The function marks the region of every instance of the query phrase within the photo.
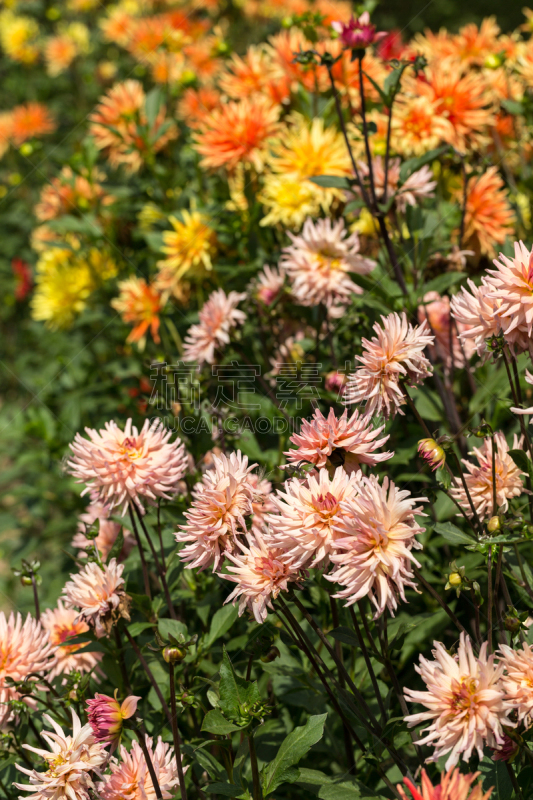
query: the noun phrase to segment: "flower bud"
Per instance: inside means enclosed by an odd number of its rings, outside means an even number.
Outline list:
[[[24,586],[32,586],[32,579],[30,576],[24,575],[20,577],[21,585]]]
[[[501,526],[500,520],[498,516],[492,516],[487,524],[487,529],[491,534],[496,532],[496,531],[500,530]]]
[[[461,585],[462,583],[462,578],[460,574],[456,572],[454,572],[448,576],[448,582],[451,587],[455,588]]]
[[[135,714],[138,702],[141,698],[137,696],[128,696],[121,705],[116,697],[117,691],[115,691],[115,697],[108,696],[96,693],[94,699],[87,701],[88,719],[93,731],[96,741],[100,742],[111,743],[111,749],[115,749],[120,739],[124,721]]]
[[[278,648],[274,646],[264,655],[260,657],[261,662],[266,663],[270,663],[280,656],[280,652]]]
[[[445,462],[446,458],[443,448],[439,445],[435,439],[427,438],[428,439],[423,439],[418,442],[418,451],[420,456],[425,459],[433,471],[443,466]]]
[[[503,620],[504,624],[506,630],[512,633],[516,633],[522,628],[522,624],[519,618],[512,611],[505,615]]]
[[[164,659],[167,663],[172,664],[180,663],[186,656],[187,652],[185,648],[173,645],[169,645],[164,648],[162,653]]]

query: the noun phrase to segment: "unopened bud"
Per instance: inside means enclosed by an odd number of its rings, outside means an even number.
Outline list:
[[[490,533],[494,533],[499,530],[500,530],[501,526],[500,520],[498,516],[493,516],[491,518],[487,524],[487,528],[489,532]]]
[[[186,649],[181,647],[173,646],[166,646],[163,650],[163,657],[166,662],[170,664],[174,664],[179,663],[186,657],[187,653]]]
[[[435,439],[427,438],[419,441],[418,446],[419,455],[427,461],[432,470],[436,470],[444,465],[446,458],[443,448],[439,445]]]
[[[32,586],[32,580],[31,576],[23,575],[20,580],[21,580],[21,585],[24,586]]]
[[[510,613],[504,616],[504,625],[506,630],[512,633],[517,633],[521,628],[521,621],[514,613]]]
[[[448,576],[448,583],[451,587],[455,588],[462,585],[462,578],[460,574],[456,572],[454,572]]]
[[[266,663],[270,663],[280,656],[280,652],[278,648],[274,646],[264,655],[260,657],[261,662]]]

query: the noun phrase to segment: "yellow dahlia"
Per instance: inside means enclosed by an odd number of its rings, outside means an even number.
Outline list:
[[[159,270],[155,283],[159,290],[173,292],[187,273],[192,273],[192,277],[200,277],[213,268],[211,259],[216,249],[216,236],[206,216],[200,212],[183,210],[181,213],[182,221],[173,216],[169,218],[174,230],[163,232],[164,245],[161,249],[166,258],[158,262]]]

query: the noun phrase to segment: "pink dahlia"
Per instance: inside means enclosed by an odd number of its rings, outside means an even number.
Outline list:
[[[257,289],[256,291],[258,299],[263,303],[268,306],[272,305],[279,296],[283,288],[285,281],[285,275],[275,268],[265,265],[262,271],[257,277]]]
[[[420,549],[423,545],[415,538],[425,530],[416,523],[414,515],[422,513],[422,507],[415,505],[427,498],[412,498],[407,490],[400,490],[386,476],[381,487],[376,476],[362,477],[358,492],[342,504],[344,515],[338,526],[334,553],[330,556],[335,569],[326,579],[345,587],[334,596],[347,601],[345,605],[349,606],[368,595],[376,608],[376,617],[380,616],[387,607],[393,615],[398,605],[398,597],[406,603],[405,590],[408,586],[415,588],[414,577],[411,571],[411,562],[420,567],[412,553],[412,549]]]
[[[506,701],[502,684],[503,666],[495,664],[495,655],[487,656],[487,642],[483,643],[477,658],[474,654],[470,638],[461,633],[457,656],[451,656],[440,642],[434,642],[434,662],[420,656],[420,666],[415,667],[427,687],[427,691],[405,690],[406,700],[424,705],[427,711],[407,716],[405,720],[410,728],[421,723],[431,722],[422,732],[423,736],[418,743],[432,745],[435,749],[429,761],[437,761],[441,756],[449,754],[445,767],[449,769],[458,763],[460,756],[467,762],[475,749],[482,760],[484,745],[494,748],[504,743],[502,726],[515,727],[508,717],[512,710],[512,704]]]
[[[347,49],[358,50],[363,50],[387,36],[387,32],[376,32],[376,27],[370,21],[370,16],[368,11],[364,11],[359,18],[352,16],[348,23],[340,21],[334,21],[331,26],[339,35],[339,39],[343,47]]]
[[[91,493],[91,501],[87,507],[86,511],[79,516],[78,529],[71,542],[71,546],[79,550],[79,556],[85,556],[87,548],[92,545],[96,546],[101,555],[102,560],[106,560],[118,536],[122,526],[111,519],[112,510],[110,506],[97,499],[97,494]],[[129,530],[121,529],[125,540],[118,560],[124,560],[135,545],[135,540]],[[91,540],[86,534],[98,523],[98,535]]]
[[[318,219],[314,222],[309,217],[304,224],[301,234],[297,236],[288,233],[293,244],[283,249],[280,266],[289,277],[293,297],[298,304],[305,306],[325,305],[333,316],[339,316],[353,294],[362,294],[362,289],[349,278],[350,272],[362,275],[368,274],[375,266],[375,262],[360,255],[359,250],[359,241],[357,233],[347,234],[343,218],[332,224],[331,219]]]
[[[205,472],[202,479],[193,489],[193,503],[185,515],[187,521],[175,535],[177,541],[190,543],[180,551],[180,558],[190,569],[199,567],[204,569],[212,565],[213,570],[217,570],[226,553],[235,551],[237,534],[247,531],[245,517],[253,513],[253,488],[248,475],[255,465],[248,466],[248,459],[238,451],[230,454],[229,459],[224,453],[219,457],[213,456],[214,467]]]
[[[493,789],[490,789],[484,794],[481,782],[479,782],[473,787],[474,783],[479,776],[480,772],[465,774],[461,774],[458,768],[454,768],[442,775],[439,784],[433,785],[425,770],[422,770],[420,791],[409,778],[404,778],[404,783],[409,790],[412,800],[489,800]],[[397,788],[403,800],[410,800],[402,787],[398,784]]]
[[[361,364],[349,378],[345,395],[346,404],[366,402],[366,415],[383,414],[388,418],[396,412],[403,414],[400,407],[406,402],[400,384],[401,378],[410,386],[421,383],[432,371],[431,364],[423,354],[425,347],[433,344],[435,338],[430,334],[426,320],[421,325],[413,327],[407,320],[405,312],[400,315],[394,313],[382,318],[382,326],[377,323],[373,325],[376,336],[370,340],[362,339],[363,355],[355,357]]]
[[[242,325],[247,315],[236,307],[246,298],[246,294],[232,291],[227,295],[221,288],[211,294],[199,313],[200,322],[190,327],[187,333],[184,344],[184,360],[211,364],[215,363],[215,350],[222,348],[230,342],[230,331],[238,325]]]
[[[472,340],[479,357],[486,357],[488,353],[487,348],[487,343],[490,338],[497,335],[503,330],[501,320],[498,314],[500,303],[491,297],[492,290],[484,278],[477,287],[470,278],[467,282],[470,292],[464,287],[451,299],[451,312],[458,325],[464,327],[460,332],[460,337],[465,345]]]
[[[273,495],[272,486],[271,482],[261,477],[258,474],[250,472],[247,479],[252,489],[252,533],[260,534],[264,532],[266,515],[274,511],[275,507],[272,499]]]
[[[129,753],[124,745],[120,745],[120,761],[115,758],[111,759],[110,764],[111,774],[104,776],[103,781],[97,785],[97,792],[101,800],[156,800],[156,794],[141,747],[137,741],[133,741]],[[148,753],[151,759],[162,794],[163,800],[169,800],[179,794],[179,779],[176,759],[173,749],[159,737],[155,749],[152,737],[146,736],[145,740]]]
[[[423,199],[433,197],[435,188],[437,184],[429,167],[425,166],[410,175],[400,187],[400,177],[401,159],[392,157],[389,162],[387,177],[387,199],[395,198],[396,207],[401,213],[405,213],[407,206],[415,206]],[[385,162],[381,156],[377,156],[372,159],[374,185],[378,202],[383,202],[385,198]],[[357,166],[362,179],[369,190],[370,186],[369,169],[366,162],[360,161]]]
[[[96,693],[94,698],[87,701],[87,709],[88,719],[96,741],[111,745],[113,750],[117,747],[121,736],[124,720],[131,718],[136,713],[138,701],[142,698],[133,695],[126,698],[121,705],[115,697]]]
[[[114,557],[109,563],[102,568],[95,562],[88,563],[78,574],[70,576],[71,580],[67,582],[63,590],[66,608],[79,608],[77,619],[84,621],[93,628],[97,637],[108,635],[114,623],[122,616],[129,621],[128,606],[128,598],[124,590],[124,580],[122,576],[124,565],[118,565]]]
[[[500,662],[504,669],[505,673],[502,679],[502,684],[506,698],[517,711],[518,721],[523,722],[527,729],[533,720],[533,646],[523,642],[521,649],[515,650],[506,645],[501,645],[499,650]]]
[[[459,341],[457,333],[462,334],[469,330],[468,325],[458,320],[453,326],[450,304],[450,298],[446,296],[441,296],[436,292],[427,292],[423,298],[424,304],[418,307],[418,319],[421,324],[426,319],[431,332],[435,338],[435,345],[429,349],[449,370],[453,366],[461,369],[474,353],[475,349],[472,339],[463,337]]]
[[[106,423],[105,428],[98,431],[87,428],[88,440],[77,434],[71,448],[74,455],[68,462],[69,471],[82,483],[87,483],[82,495],[89,491],[95,493],[96,497],[111,508],[122,505],[122,514],[126,513],[129,503],[135,503],[140,511],[144,512],[143,501],[154,506],[158,497],[169,499],[176,493],[176,487],[188,468],[188,457],[184,446],[178,438],[175,442],[168,442],[173,432],[165,430],[159,419],[151,423],[146,420],[140,433],[129,418],[123,432],[114,421]]]
[[[66,608],[60,598],[55,609],[49,609],[42,613],[41,618],[42,627],[49,632],[49,639],[54,648],[56,662],[49,675],[50,679],[62,674],[68,674],[74,671],[80,672],[81,674],[91,672],[102,658],[102,653],[96,652],[80,652],[89,641],[84,643],[68,644],[69,639],[76,637],[88,631],[89,627],[84,621],[78,618],[78,612],[71,608]]]
[[[44,731],[40,734],[50,747],[50,751],[23,744],[24,748],[35,753],[47,763],[48,767],[44,773],[17,765],[19,770],[29,776],[30,784],[14,784],[18,789],[31,792],[28,800],[92,800],[90,790],[94,790],[93,774],[100,775],[100,769],[106,762],[108,755],[103,746],[95,741],[90,724],[82,727],[77,714],[71,709],[73,724],[72,735],[64,733],[61,727],[48,715],[44,713],[43,717],[55,732]]]
[[[290,441],[297,447],[284,453],[290,465],[304,461],[313,464],[317,467],[330,467],[342,465],[348,474],[359,471],[361,463],[373,466],[392,457],[392,452],[379,453],[375,452],[386,443],[389,436],[378,438],[384,427],[373,428],[371,418],[356,411],[348,418],[347,410],[337,419],[333,408],[330,408],[327,418],[316,408],[312,420],[303,420],[300,433],[291,435]]]
[[[327,469],[321,468],[317,474],[309,475],[305,483],[297,478],[288,479],[284,484],[284,491],[277,489],[277,495],[273,500],[278,513],[266,516],[273,533],[273,539],[279,547],[284,548],[292,559],[296,567],[313,567],[325,560],[336,547],[336,541],[340,536],[338,530],[344,516],[351,511],[347,510],[346,501],[354,497],[359,488],[359,476],[356,472],[349,475],[339,466],[331,479]]]
[[[228,574],[220,574],[220,577],[235,583],[236,587],[224,603],[239,600],[239,616],[248,608],[259,624],[266,621],[268,608],[272,608],[272,600],[277,598],[281,591],[287,591],[289,582],[300,580],[301,570],[295,566],[293,560],[284,549],[279,547],[268,534],[256,532],[246,535],[247,545],[239,541],[237,550],[227,556],[232,563],[226,567]]]
[[[498,314],[503,323],[505,339],[512,343],[518,342],[525,333],[530,341],[533,328],[533,251],[529,251],[522,242],[514,242],[514,258],[509,258],[500,253],[500,259],[493,262],[497,269],[488,271],[487,284],[491,287],[490,298],[498,303]]]
[[[462,462],[466,468],[465,479],[474,506],[481,520],[493,516],[492,438],[487,436],[480,448],[475,448],[469,453],[477,459],[478,465],[463,458]],[[495,465],[496,487],[496,500],[497,508],[505,512],[508,508],[508,500],[521,495],[524,490],[522,480],[523,473],[515,463],[509,453],[509,447],[503,433],[498,432],[493,435],[496,442]],[[468,516],[472,516],[471,507],[461,481],[456,477],[449,492],[457,500]],[[521,441],[515,434],[512,449],[521,449]]]
[[[23,624],[21,613],[11,613],[7,618],[4,612],[0,612],[0,730],[13,719],[14,715],[8,704],[10,700],[22,699],[33,708],[36,704],[26,694],[23,698],[13,687],[6,684],[6,679],[10,678],[14,681],[23,681],[32,673],[34,681],[39,674],[47,678],[55,665],[55,658],[48,631],[43,628],[41,624],[28,615]]]

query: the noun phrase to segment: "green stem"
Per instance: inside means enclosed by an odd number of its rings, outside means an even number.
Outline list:
[[[187,794],[185,784],[185,780],[183,771],[182,762],[180,739],[177,722],[177,715],[176,702],[174,664],[169,663],[169,678],[170,690],[172,731],[173,737],[175,754],[178,773],[181,800],[187,800]]]
[[[252,733],[247,737],[251,762],[253,789],[253,800],[262,800],[262,795],[257,758],[253,733]]]

